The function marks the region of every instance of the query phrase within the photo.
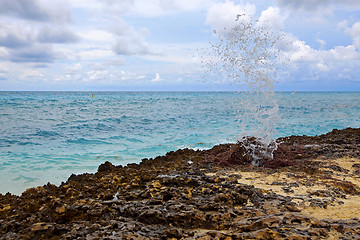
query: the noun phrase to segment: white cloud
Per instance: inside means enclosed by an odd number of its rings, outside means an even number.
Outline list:
[[[320,49],[323,49],[326,45],[326,41],[325,41],[321,39],[316,39],[316,40],[320,45]]]
[[[88,78],[84,78],[85,81],[93,82],[94,81],[103,81],[107,79],[108,79],[109,75],[109,71],[105,70],[92,70],[87,72]]]
[[[112,58],[108,59],[105,63],[107,65],[117,67],[122,66],[127,63],[126,62],[124,59],[118,58]]]
[[[312,48],[304,42],[292,37],[292,42],[291,46],[286,53],[287,57],[289,60],[289,64],[292,69],[301,69],[302,73],[298,73],[300,78],[306,81],[308,80],[320,80],[325,78],[328,81],[338,81],[338,78],[342,79],[346,76],[352,76],[353,79],[357,79],[357,71],[360,67],[360,53],[354,45],[342,46],[337,46],[328,50],[316,50]],[[312,74],[312,79],[308,77]]]
[[[344,20],[342,21],[337,24],[337,28],[342,30],[346,30],[348,27],[348,21],[346,20]]]
[[[113,42],[113,34],[107,31],[95,29],[91,29],[89,30],[85,30],[78,33],[78,36],[79,34],[81,38],[87,42],[106,43],[111,43],[112,40]]]
[[[136,30],[125,22],[122,18],[113,18],[112,26],[110,30],[114,35],[115,43],[112,48],[116,54],[121,55],[146,55],[157,54],[145,40],[145,36],[148,34],[148,30],[144,28],[139,30]]]
[[[85,49],[81,49],[78,53],[76,53],[77,58],[83,60],[91,60],[102,59],[114,56],[114,52],[110,50],[104,49],[96,49],[98,48],[93,49],[89,49],[83,48]]]
[[[289,52],[289,60],[292,62],[316,62],[317,58],[317,55],[316,50],[313,49],[303,41],[296,39],[292,38],[291,49]]]
[[[235,5],[232,1],[227,1],[224,3],[216,3],[212,5],[209,9],[207,13],[206,20],[206,24],[210,25],[215,31],[222,33],[232,28],[237,24],[238,15],[242,15],[241,16],[240,20],[244,22],[245,24],[251,22],[251,20],[256,11],[256,6],[251,4],[241,5]]]
[[[114,0],[105,0],[105,9],[109,12],[118,15],[127,16],[156,17],[169,15],[178,13],[183,12],[193,11],[201,9],[205,9],[212,4],[213,0],[156,0],[152,1],[144,0],[124,0],[120,1]]]
[[[278,30],[282,30],[284,26],[284,22],[287,17],[285,14],[281,14],[279,8],[271,7],[270,7],[263,11],[262,12],[257,23],[259,26]]]
[[[329,69],[329,67],[323,63],[321,62],[320,62],[316,64],[316,68],[321,71],[328,71]]]
[[[202,49],[208,46],[208,43],[198,43],[194,42],[196,43],[176,44],[158,44],[153,46],[158,52],[158,54],[153,55],[143,56],[143,58],[152,61],[158,61],[171,63],[182,64],[188,63],[190,64],[194,64],[200,60],[198,58],[196,61],[195,57],[193,58],[194,53],[196,53],[198,49]]]
[[[72,75],[78,72],[82,69],[82,67],[81,63],[78,63],[74,64],[70,66],[65,67],[65,70],[66,74],[70,74]]]
[[[360,59],[360,53],[357,51],[355,46],[353,45],[349,45],[347,46],[336,46],[335,48],[328,50],[330,51],[325,51],[323,52],[329,53],[324,57],[329,57],[329,59],[335,60],[339,62],[343,62],[343,64],[347,64],[352,63],[349,61],[355,60],[359,61]]]
[[[23,80],[28,80],[33,81],[37,82],[35,81],[45,80],[45,77],[43,73],[37,70],[31,69],[26,69],[19,78]]]
[[[150,81],[153,82],[158,82],[162,81],[162,77],[161,79],[159,72],[158,74],[157,72],[155,78]]]
[[[339,22],[337,26],[339,29],[343,30],[343,31],[351,36],[353,41],[354,46],[358,48],[360,51],[360,22],[358,22],[354,23],[350,28],[347,20],[342,20],[344,21]]]
[[[8,68],[6,68],[4,63],[0,63],[0,73],[7,73],[8,72],[7,69]]]
[[[353,40],[354,45],[360,50],[360,22],[356,22],[352,27],[347,29],[346,32],[350,34]]]

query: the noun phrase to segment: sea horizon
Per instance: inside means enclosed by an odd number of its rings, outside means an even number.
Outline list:
[[[0,90],[0,92],[156,92],[208,92],[220,92],[239,93],[248,93],[251,91],[241,90],[242,91],[236,90]],[[276,90],[273,92],[278,93],[294,93],[313,92],[360,92],[360,90],[280,90],[276,91]]]

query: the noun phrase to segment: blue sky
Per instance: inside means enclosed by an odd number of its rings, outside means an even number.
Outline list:
[[[207,76],[201,63],[202,52],[209,50],[210,42],[216,41],[213,30],[234,26],[237,14],[245,14],[255,19],[263,19],[284,34],[287,46],[283,53],[288,59],[286,69],[279,70],[274,89],[291,91],[308,90],[353,90],[360,91],[360,1],[350,0],[251,0],[245,1],[193,0],[52,0],[0,0],[0,90],[201,90],[243,90],[235,83],[231,81],[217,82],[214,76]]]

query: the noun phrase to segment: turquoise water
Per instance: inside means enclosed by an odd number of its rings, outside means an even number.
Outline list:
[[[19,194],[27,188],[48,183],[58,184],[65,180],[73,173],[94,172],[101,163],[108,160],[115,164],[125,165],[131,162],[138,162],[142,159],[164,154],[169,151],[184,148],[204,149],[220,143],[233,142],[240,138],[241,132],[239,121],[247,112],[240,107],[243,95],[230,92],[0,92],[0,193],[8,192]],[[335,128],[360,127],[360,92],[276,92],[279,108],[279,120],[275,137],[290,135],[316,135],[325,133]],[[247,126],[252,129],[257,126]]]

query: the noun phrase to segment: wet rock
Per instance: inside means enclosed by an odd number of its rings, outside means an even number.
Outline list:
[[[39,222],[41,223],[36,223],[31,226],[30,229],[32,231],[39,231],[48,230],[50,226],[50,225],[47,224],[43,222]]]
[[[352,167],[355,168],[359,168],[360,170],[360,163],[355,163],[357,164],[353,164]]]
[[[65,206],[61,206],[61,207],[56,208],[56,212],[60,214],[64,213],[66,211],[66,207]]]
[[[105,172],[110,171],[116,168],[115,167],[112,163],[111,163],[107,161],[105,163],[101,164],[98,168],[98,172]]]
[[[349,172],[349,170],[339,167],[341,166],[335,165],[328,165],[330,166],[326,166],[324,167],[329,168],[335,171],[340,172]]]

